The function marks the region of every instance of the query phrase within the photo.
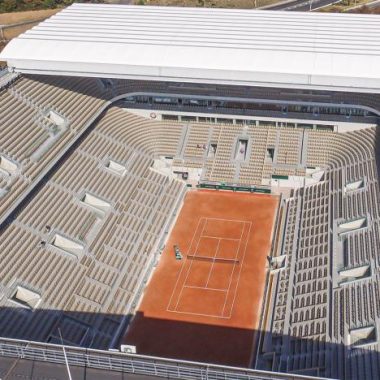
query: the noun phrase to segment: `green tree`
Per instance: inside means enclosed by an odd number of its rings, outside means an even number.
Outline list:
[[[16,0],[3,0],[2,4],[0,3],[1,4],[0,7],[1,11],[6,12],[11,12],[16,10],[18,5]]]
[[[56,1],[54,0],[44,0],[43,3],[43,7],[46,8],[55,8],[56,6]]]

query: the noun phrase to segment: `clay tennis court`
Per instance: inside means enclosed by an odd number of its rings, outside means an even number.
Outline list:
[[[277,197],[267,195],[205,190],[189,191],[159,262],[147,287],[139,309],[128,329],[123,343],[135,345],[139,354],[151,355],[241,366],[249,366],[254,352],[255,335],[259,326],[261,308],[266,276],[266,257],[270,252],[273,231],[278,201]],[[179,260],[175,258],[174,245],[178,247],[183,257]]]

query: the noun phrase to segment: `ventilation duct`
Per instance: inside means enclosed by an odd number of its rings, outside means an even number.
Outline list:
[[[84,250],[84,246],[78,243],[59,234],[55,234],[54,239],[53,237],[52,245],[61,250],[65,251],[65,252],[78,258],[83,252]]]
[[[37,293],[27,289],[21,286],[17,286],[16,290],[11,300],[25,307],[27,307],[31,309],[35,309],[41,301],[41,296]]]
[[[125,175],[126,171],[127,171],[125,166],[112,160],[109,160],[106,165],[106,168],[115,174],[121,176]]]
[[[85,193],[85,194],[81,200],[83,203],[99,212],[102,214],[107,212],[110,208],[111,207],[110,203],[107,202],[91,194],[87,193]]]
[[[18,165],[14,162],[3,155],[0,155],[0,171],[10,176],[16,172],[18,168]]]

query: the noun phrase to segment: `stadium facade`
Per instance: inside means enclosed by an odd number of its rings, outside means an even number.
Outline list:
[[[47,343],[41,350],[64,339],[64,344],[102,350],[117,347],[138,304],[189,186],[241,191],[273,193],[281,196],[272,248],[268,260],[266,289],[252,366],[256,372],[214,369],[209,378],[222,371],[225,378],[300,378],[305,375],[345,379],[378,378],[380,373],[379,341],[380,297],[379,280],[380,230],[379,156],[380,76],[380,20],[378,16],[205,9],[194,9],[74,4],[10,42],[0,56],[9,66],[1,75],[0,188],[1,255],[0,284],[0,354],[18,355],[24,343],[8,339],[21,339]],[[201,364],[180,363],[183,372],[158,371],[154,359],[140,357],[152,373],[183,377],[187,367],[191,378],[206,376]],[[117,370],[133,371],[130,361]]]

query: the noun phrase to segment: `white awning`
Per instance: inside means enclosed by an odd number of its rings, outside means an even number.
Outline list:
[[[10,68],[18,72],[84,76],[206,83],[291,87],[357,91],[380,92],[380,16],[355,14],[307,13],[271,11],[137,6],[92,4],[74,4],[53,16],[11,41],[0,55],[0,60],[6,60]]]

